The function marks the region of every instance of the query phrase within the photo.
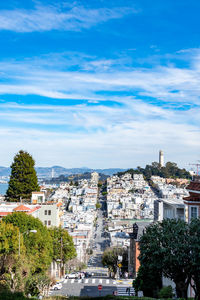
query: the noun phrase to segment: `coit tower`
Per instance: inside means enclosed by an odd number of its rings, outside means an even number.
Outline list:
[[[162,150],[160,150],[159,153],[159,163],[160,167],[164,167],[164,154]]]

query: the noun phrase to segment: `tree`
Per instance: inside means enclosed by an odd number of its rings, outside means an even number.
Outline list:
[[[101,205],[98,201],[96,204],[96,208],[97,210],[101,208]]]
[[[191,256],[190,263],[190,268],[192,276],[192,279],[191,284],[195,292],[195,299],[196,299],[200,300],[200,219],[192,219],[189,227],[190,247],[190,252]]]
[[[146,165],[145,169],[138,166],[136,169],[130,169],[124,172],[119,172],[118,175],[120,176],[126,173],[135,174],[139,174],[137,173],[143,174],[144,177],[148,180],[150,179],[152,175],[154,176],[158,176],[166,178],[170,177],[175,178],[184,178],[191,179],[191,176],[189,172],[188,172],[184,169],[179,169],[176,163],[171,162],[167,162],[165,166],[166,167],[160,167],[159,163],[153,161],[151,165]]]
[[[172,298],[173,296],[173,290],[171,286],[166,286],[164,287],[159,291],[158,296],[160,298]]]
[[[114,277],[115,276],[117,272],[119,260],[118,262],[118,256],[123,256],[125,255],[127,250],[123,249],[125,248],[114,247],[112,248],[107,248],[104,252],[102,258],[102,263],[103,265],[108,267],[109,271],[114,273]],[[123,262],[122,263],[123,265]]]
[[[14,160],[11,166],[11,174],[8,189],[6,195],[7,200],[10,201],[18,201],[21,199],[19,198],[26,199],[30,199],[32,191],[39,191],[39,186],[38,184],[36,172],[34,168],[35,162],[30,154],[22,150],[20,150],[18,154],[14,157]]]
[[[31,269],[32,273],[36,273],[45,272],[48,268],[52,260],[53,254],[53,246],[52,239],[48,230],[39,219],[35,218],[32,216],[28,215],[23,212],[16,212],[3,218],[3,221],[7,224],[12,224],[19,228],[21,235],[21,239],[23,237],[25,248],[26,246],[26,254],[29,258],[31,265]],[[34,233],[29,232],[31,230],[38,230]]]
[[[34,275],[29,277],[29,278],[26,283],[25,290],[27,295],[30,294],[33,296],[37,296],[41,294],[44,296],[48,296],[48,291],[50,287],[51,282],[51,278],[46,274],[36,274]]]
[[[52,238],[53,244],[53,260],[55,261],[60,260],[61,266],[61,273],[63,273],[63,269],[67,261],[76,257],[76,252],[72,238],[66,230],[60,227],[49,228],[49,232]]]
[[[8,289],[13,292],[22,290],[26,279],[30,272],[29,264],[27,263],[27,259],[25,255],[25,247],[23,241],[23,236],[21,239],[21,255],[19,258],[19,229],[11,224],[7,224],[1,221],[0,224],[0,278],[1,282],[4,282]]]
[[[158,292],[162,286],[162,273],[160,269],[158,268],[153,268],[151,264],[144,264],[140,266],[136,279],[133,280],[133,286],[136,292],[137,295],[138,291],[143,291],[144,296],[151,297],[157,297]]]
[[[140,253],[139,257],[142,267],[147,271],[147,266],[153,271],[157,274],[163,275],[169,278],[175,282],[176,286],[176,292],[178,297],[183,298],[187,298],[187,290],[191,279],[190,260],[190,246],[189,239],[188,224],[181,220],[167,219],[159,223],[153,224],[146,228],[146,232],[140,239]]]

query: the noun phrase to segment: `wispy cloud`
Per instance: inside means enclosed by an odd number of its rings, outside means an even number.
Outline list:
[[[65,166],[72,166],[70,160],[78,166],[85,165],[85,160],[90,162],[86,164],[92,167],[104,167],[113,166],[130,167],[130,161],[134,162],[133,167],[156,160],[157,151],[161,148],[168,153],[168,160],[174,160],[181,164],[183,160],[188,161],[188,153],[192,153],[195,160],[200,146],[199,137],[200,119],[199,121],[200,107],[199,89],[200,83],[200,74],[199,53],[196,49],[188,58],[189,68],[178,67],[174,64],[168,65],[157,65],[153,68],[132,68],[117,62],[113,59],[91,57],[75,59],[77,70],[71,72],[71,66],[62,56],[63,68],[59,63],[59,58],[57,54],[55,59],[49,66],[48,58],[31,61],[31,60],[7,62],[0,62],[0,72],[4,83],[0,84],[0,94],[36,95],[57,99],[87,100],[65,105],[68,101],[62,101],[62,105],[52,105],[48,98],[47,105],[16,104],[13,95],[13,103],[0,103],[0,138],[3,144],[9,143],[9,149],[24,148],[32,153],[40,165],[55,163],[62,164],[65,148],[68,154],[64,162]],[[99,102],[91,105],[88,100]],[[89,69],[85,68],[88,60]],[[98,162],[100,154],[102,161]],[[0,156],[4,150],[0,149]],[[47,154],[47,149],[51,149]],[[62,161],[58,159],[62,156]]]
[[[149,120],[148,116],[134,117],[134,112],[132,109],[126,116],[127,110],[120,109],[117,113],[114,109],[108,110],[104,109],[104,114],[99,114],[93,110],[88,112],[86,108],[81,110],[77,109],[76,114],[67,121],[72,124],[78,123],[79,126],[83,125],[86,127],[85,121],[89,125],[89,130],[85,131],[76,130],[76,132],[70,130],[69,125],[66,123],[66,130],[53,130],[49,128],[21,128],[19,126],[8,127],[0,126],[0,137],[2,145],[6,145],[9,151],[5,152],[5,147],[1,147],[0,154],[4,156],[4,161],[10,162],[14,153],[19,149],[23,148],[32,153],[38,165],[49,165],[58,164],[70,167],[75,166],[83,166],[87,162],[88,167],[133,167],[157,160],[158,149],[162,148],[167,154],[166,159],[174,161],[182,165],[183,161],[187,162],[188,156],[188,152],[193,154],[193,159],[198,159],[197,155],[200,145],[198,127],[184,123],[177,123],[175,119],[153,119]],[[100,128],[94,131],[90,129],[95,127],[96,125]],[[66,119],[71,114],[65,114]],[[53,120],[48,122],[55,125]],[[124,117],[120,119],[120,112]],[[44,121],[47,117],[44,112]],[[23,118],[21,111],[19,116]],[[62,120],[62,114],[58,117]],[[100,122],[103,127],[99,127]],[[28,114],[27,117],[33,117]],[[109,122],[109,116],[112,118]],[[54,117],[57,118],[56,112]]]
[[[200,52],[195,51],[195,55],[191,55],[188,61],[191,67],[185,68],[178,67],[174,64],[170,65],[157,65],[152,68],[128,67],[122,61],[113,59],[96,59],[92,57],[88,57],[84,59],[77,56],[76,60],[69,55],[68,58],[61,58],[62,63],[58,63],[59,59],[57,54],[53,64],[52,58],[36,60],[32,62],[31,60],[7,62],[1,62],[0,65],[1,78],[5,80],[0,85],[0,94],[20,94],[24,95],[33,94],[52,98],[63,99],[83,99],[95,101],[110,100],[117,99],[123,102],[123,96],[116,96],[120,92],[129,92],[132,97],[149,97],[163,102],[179,103],[188,103],[199,104],[200,100]],[[74,63],[74,65],[70,65],[69,61]],[[112,91],[112,96],[108,95]],[[47,61],[51,61],[50,65]]]
[[[0,30],[8,30],[18,32],[50,31],[51,30],[64,30],[75,31],[83,29],[87,29],[98,24],[98,23],[102,23],[112,19],[116,19],[121,18],[126,15],[136,13],[136,11],[132,8],[123,7],[111,8],[101,8],[95,9],[89,8],[85,8],[82,6],[77,6],[74,4],[73,6],[66,9],[62,11],[59,7],[53,6],[38,6],[34,9],[30,10],[21,9],[9,10],[0,10]]]

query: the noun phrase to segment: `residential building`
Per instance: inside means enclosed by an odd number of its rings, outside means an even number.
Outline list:
[[[186,189],[188,190],[189,194],[189,196],[184,198],[185,210],[185,220],[189,223],[192,218],[196,218],[200,217],[200,177],[196,177],[187,187]]]
[[[39,191],[41,192],[32,192],[31,200],[31,204],[40,204],[45,203],[46,200],[45,193],[44,191]]]

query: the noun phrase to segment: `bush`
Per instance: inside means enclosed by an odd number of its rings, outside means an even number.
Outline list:
[[[5,300],[28,300],[28,298],[24,296],[25,295],[21,292],[16,292],[14,293],[7,291],[3,292],[0,292],[0,299]],[[31,299],[34,300],[34,298]]]
[[[163,287],[159,292],[158,295],[159,298],[172,298],[173,296],[173,291],[171,286],[167,286]]]

